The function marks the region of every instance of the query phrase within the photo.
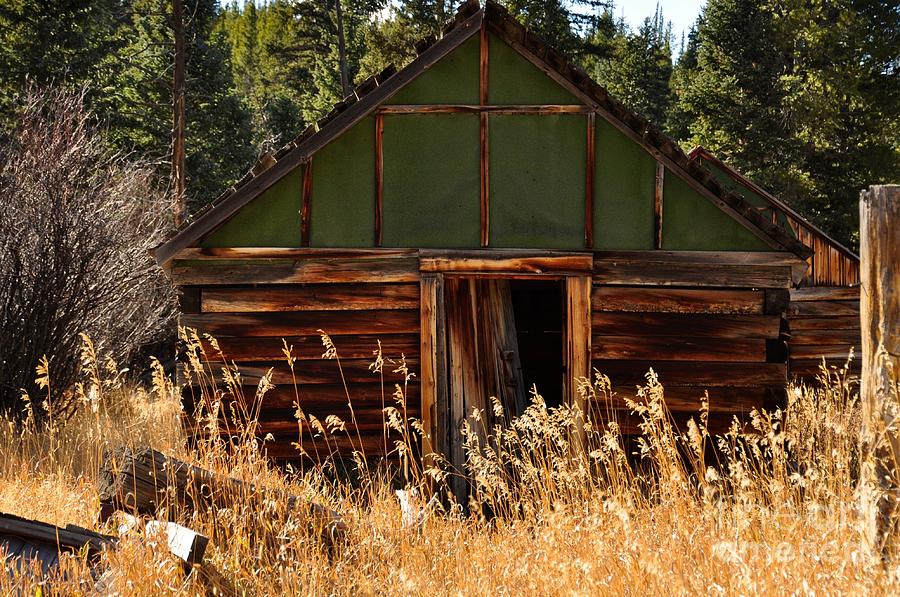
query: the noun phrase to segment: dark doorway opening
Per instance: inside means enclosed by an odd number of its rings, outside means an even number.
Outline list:
[[[522,373],[529,399],[534,385],[549,407],[562,406],[565,374],[564,325],[565,320],[564,285],[561,280],[511,280],[510,285]]]

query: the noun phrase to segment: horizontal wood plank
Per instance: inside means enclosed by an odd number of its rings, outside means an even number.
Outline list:
[[[804,331],[809,330],[860,330],[860,319],[858,315],[856,316],[812,317],[789,317],[789,326],[791,334],[795,336]]]
[[[861,332],[857,329],[812,329],[810,330],[798,330],[792,334],[789,343],[792,346],[811,345],[852,345],[857,347],[861,346]]]
[[[272,370],[271,383],[276,385],[331,384],[341,384],[342,380],[347,383],[369,383],[379,381],[380,375],[371,369],[372,359],[343,359],[339,360],[317,360],[305,361],[295,364],[293,373],[286,364],[277,363],[244,363],[238,368],[244,385],[256,385],[262,377]],[[397,367],[386,363],[384,377],[392,391],[393,383],[402,381],[401,375],[391,372]],[[407,359],[407,364],[411,371],[418,371],[418,359]],[[219,385],[223,382],[219,367],[217,373]]]
[[[248,288],[226,288],[216,287],[203,290],[201,301],[203,312],[266,312],[335,310],[419,309],[419,284],[376,284],[334,284]]]
[[[789,317],[800,316],[810,316],[814,317],[825,316],[858,316],[860,312],[860,300],[840,301],[822,301],[805,301],[791,302],[787,312]]]
[[[336,335],[330,336],[340,358],[371,358],[381,342],[382,355],[389,357],[413,356],[419,353],[419,334],[385,334],[376,336],[356,335],[352,336]],[[259,337],[241,338],[221,337],[216,339],[220,351],[228,362],[265,361],[265,360],[284,361],[283,344],[281,337]],[[313,360],[320,359],[325,351],[320,335],[310,336],[293,336],[284,338],[291,350],[292,357],[299,360]],[[202,340],[203,348],[208,358],[215,360],[221,357],[208,340]]]
[[[417,310],[379,310],[375,311],[339,311],[260,313],[226,313],[184,314],[180,316],[180,325],[217,337],[223,336],[240,337],[274,337],[315,336],[320,329],[331,335],[369,335],[417,333],[419,329],[419,314]]]
[[[677,265],[699,264],[706,265],[748,265],[791,266],[798,263],[806,263],[790,252],[768,251],[679,251],[657,250],[639,250],[625,251],[610,250],[608,251],[594,251],[595,260],[600,262],[611,261],[626,263],[656,262]]]
[[[812,345],[798,345],[791,343],[790,348],[790,355],[791,359],[819,359],[823,358],[830,359],[847,359],[852,347],[855,355],[860,356],[860,348],[859,344],[834,344]]]
[[[776,315],[732,315],[710,314],[656,313],[593,312],[592,317],[592,326],[594,335],[632,336],[702,337],[709,338],[778,338],[780,329],[780,317]]]
[[[591,298],[592,310],[599,311],[703,313],[763,314],[764,305],[764,292],[755,290],[725,290],[665,288],[594,286]]]
[[[722,435],[729,431],[736,417],[740,429],[748,432],[752,430],[749,415],[749,409],[744,411],[716,413],[710,413],[707,423],[707,429],[711,435]],[[641,435],[640,424],[641,420],[639,416],[630,412],[626,409],[612,411],[610,420],[614,420],[623,436],[636,436]],[[699,421],[699,413],[672,413],[672,423],[677,432],[686,432],[688,428],[688,422],[692,417],[695,421]]]
[[[398,376],[386,370],[383,385],[375,374],[371,379],[363,383],[348,383],[346,387],[338,381],[332,384],[302,384],[295,387],[293,384],[283,384],[270,389],[263,396],[261,406],[261,416],[266,416],[269,411],[283,409],[292,409],[295,402],[299,402],[302,409],[318,415],[339,414],[346,410],[348,402],[353,405],[354,409],[379,408],[383,406],[397,406],[392,396],[395,388],[395,383],[399,382]],[[196,388],[187,387],[181,392],[186,412],[193,413],[200,396]],[[420,393],[419,385],[414,379],[405,389],[405,400],[410,408],[418,408]],[[253,385],[246,385],[241,388],[244,398],[248,404],[254,403],[257,388]]]
[[[284,409],[267,413],[266,417],[261,417],[255,421],[258,432],[262,434],[271,433],[307,432],[316,427],[312,419],[317,420],[330,431],[334,430],[334,435],[354,434],[358,430],[364,432],[380,432],[387,427],[385,412],[380,408],[354,408],[352,414],[345,406],[342,410],[334,411],[324,410],[316,412],[305,408],[299,420],[295,417],[296,409]],[[219,419],[220,432],[224,435],[234,435],[244,427],[233,420]],[[186,427],[196,433],[201,431],[200,427],[209,424],[205,419],[198,423],[194,417],[184,416],[182,420]],[[336,416],[344,425],[345,431],[339,431],[340,422],[337,426],[326,426],[326,419]],[[419,412],[417,408],[409,408],[406,416],[418,418]],[[390,433],[398,435],[395,430]]]
[[[708,389],[693,387],[669,386],[664,388],[664,398],[667,408],[672,412],[699,413],[704,392],[708,393],[710,412],[723,413],[747,411],[753,407],[759,407],[767,401],[769,390],[763,387],[713,387]],[[605,409],[626,409],[624,398],[641,401],[636,396],[635,386],[619,385],[613,387],[614,396],[608,404],[604,401],[598,401],[591,407],[602,416]]]
[[[380,259],[404,257],[415,257],[419,252],[415,249],[344,249],[322,248],[237,247],[223,248],[204,248],[196,247],[182,249],[173,259],[178,260],[203,260],[286,259],[291,260],[337,258],[358,259],[363,258]]]
[[[774,385],[783,386],[787,381],[785,365],[780,363],[721,363],[699,362],[663,362],[651,363],[646,361],[593,359],[592,367],[610,378],[613,384],[643,384],[648,370],[652,367],[657,374],[662,385],[706,387],[748,387]]]
[[[860,296],[860,288],[856,286],[854,287],[808,287],[790,290],[791,302],[830,300],[859,300]]]
[[[789,288],[791,284],[791,270],[786,266],[715,264],[673,264],[668,262],[650,261],[645,262],[601,260],[594,262],[593,279],[596,284],[621,285],[688,286],[705,287],[756,288]]]
[[[695,338],[656,336],[621,336],[595,335],[592,340],[592,357],[600,359],[633,359],[653,361],[714,361],[737,362],[766,362],[766,340],[762,338]]]
[[[817,377],[820,373],[820,368],[823,362],[822,358],[810,359],[800,359],[792,358],[789,362],[789,372],[791,376],[803,377],[808,379]],[[847,358],[825,359],[826,366],[829,370],[838,369],[843,369],[847,362]],[[858,375],[861,367],[859,357],[850,362],[850,373]]]
[[[587,106],[576,104],[544,104],[522,105],[486,105],[464,104],[393,104],[380,106],[375,112],[388,115],[418,114],[484,113],[506,115],[530,115],[583,114],[591,113],[592,109]]]
[[[354,433],[350,438],[346,435],[330,436],[327,443],[322,437],[312,438],[307,435],[300,442],[308,457],[314,459],[317,455],[320,461],[326,458],[332,450],[348,458],[351,451],[361,451],[367,458],[380,456],[384,450],[384,441],[381,433],[375,434],[369,432],[358,437]],[[269,458],[281,460],[299,460],[303,458],[302,454],[293,444],[298,441],[296,434],[274,434],[274,441],[264,443],[263,448]],[[394,448],[391,442],[389,449]],[[347,464],[352,464],[348,459]]]
[[[179,285],[297,284],[306,283],[417,282],[419,278],[417,258],[333,258],[329,257],[272,263],[230,263],[224,264],[211,261],[204,264],[176,262],[171,271],[171,278],[174,284]]]
[[[464,273],[501,273],[524,274],[583,274],[591,271],[592,261],[590,254],[553,257],[528,256],[518,257],[440,256],[428,257],[424,256],[420,258],[420,268],[422,272]]]

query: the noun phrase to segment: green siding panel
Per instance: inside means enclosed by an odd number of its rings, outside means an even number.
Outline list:
[[[383,245],[387,247],[431,247],[464,248],[478,247],[480,243],[480,187],[479,116],[472,114],[433,114],[429,115],[389,115],[384,117],[383,148]]]
[[[713,176],[726,188],[740,194],[752,205],[756,207],[771,207],[769,201],[748,187],[735,180],[724,171],[712,162],[704,160],[703,165],[712,172]],[[784,214],[780,214],[778,221],[780,226],[796,238],[796,234]]]
[[[495,35],[491,34],[488,41],[489,47],[489,65],[488,104],[581,104],[582,102]]]
[[[677,176],[667,169],[665,173],[663,203],[663,249],[673,250],[754,251],[772,250],[769,246],[746,229],[731,217],[698,193]]]
[[[496,115],[489,118],[490,191],[490,245],[496,247],[531,248],[584,248],[584,213],[587,116],[575,115],[538,116],[534,115]]]
[[[313,155],[313,171],[310,220],[310,245],[316,247],[374,247],[375,160],[374,153],[375,122],[373,117],[367,117]]]
[[[654,248],[654,201],[656,161],[638,144],[629,139],[603,118],[598,117],[596,123],[593,223],[594,249],[641,250]]]
[[[302,166],[293,170],[260,195],[248,203],[216,230],[205,237],[197,246],[203,247],[299,247],[301,243],[300,224],[300,213],[302,190]]]
[[[386,103],[391,104],[474,104],[479,103],[479,60],[480,46],[479,37],[476,33],[469,39],[403,88]]]

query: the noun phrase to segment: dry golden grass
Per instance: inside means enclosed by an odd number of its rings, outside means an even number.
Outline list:
[[[102,558],[109,571],[97,582],[83,562],[74,557],[57,577],[43,580],[24,573],[0,576],[0,593],[53,589],[62,593],[144,595],[218,592],[257,595],[660,594],[898,594],[898,559],[870,546],[865,508],[857,496],[859,407],[845,375],[833,371],[818,388],[790,388],[786,410],[754,415],[755,432],[712,437],[704,430],[705,409],[686,433],[675,432],[665,407],[663,388],[652,374],[630,403],[643,420],[638,456],[629,458],[615,425],[602,426],[596,416],[567,407],[548,409],[537,395],[524,415],[497,429],[479,429],[476,415],[466,437],[473,491],[466,517],[455,506],[426,505],[429,490],[442,489],[449,473],[439,463],[425,471],[408,461],[405,474],[365,469],[354,484],[334,480],[330,463],[294,473],[268,466],[255,436],[255,414],[268,384],[264,379],[257,397],[240,396],[232,367],[219,388],[212,381],[224,366],[201,352],[195,338],[187,334],[191,374],[206,380],[201,416],[210,423],[226,410],[235,424],[231,450],[212,432],[189,451],[181,429],[178,393],[159,371],[151,390],[129,388],[112,366],[100,368],[90,346],[85,353],[86,372],[79,414],[64,427],[0,426],[0,510],[61,524],[73,523],[110,533],[114,529],[97,525],[96,475],[102,450],[116,444],[151,445],[187,460],[268,487],[306,495],[347,515],[351,526],[345,542],[330,552],[300,514],[273,500],[260,510],[257,499],[236,500],[231,508],[195,513],[176,512],[178,521],[212,538],[207,556],[212,572],[185,573],[160,546],[131,536]],[[409,442],[416,441],[417,424],[404,418],[402,382],[387,416]],[[425,512],[420,522],[406,523],[394,491],[399,484],[424,496],[412,501]],[[600,405],[609,395],[609,382],[600,375],[582,387]],[[571,437],[581,435],[585,449],[572,449]],[[344,433],[333,419],[322,432]]]

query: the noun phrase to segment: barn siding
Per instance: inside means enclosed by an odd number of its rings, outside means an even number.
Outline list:
[[[824,358],[827,366],[844,367],[852,348],[856,357],[850,364],[850,372],[858,376],[861,364],[859,356],[861,344],[859,287],[816,287],[791,290],[791,301],[787,316],[790,335],[789,346],[789,370],[791,375],[812,382],[819,373]]]
[[[312,456],[317,449],[320,457],[337,447],[343,454],[361,445],[369,458],[384,455],[382,407],[396,405],[392,397],[396,383],[404,383],[399,373],[393,373],[404,356],[411,372],[419,373],[420,317],[417,267],[408,268],[407,282],[384,282],[379,279],[379,263],[394,262],[396,270],[410,264],[409,260],[397,257],[360,260],[370,262],[369,282],[344,282],[336,275],[331,282],[301,284],[283,283],[250,286],[222,278],[222,284],[188,287],[179,324],[213,336],[221,353],[206,339],[202,345],[218,376],[224,360],[239,367],[244,396],[250,401],[261,378],[273,367],[272,382],[277,386],[265,394],[259,416],[259,435],[272,434],[275,443],[269,443],[268,454],[276,458],[297,458],[291,442],[296,442],[301,426],[304,449]],[[328,439],[313,438],[308,426],[297,424],[295,401],[303,412],[323,422],[328,415],[337,415],[345,422],[347,430]],[[407,389],[407,412],[410,417],[421,417],[418,378],[414,376]],[[322,358],[325,351],[319,330],[329,333],[340,360]],[[381,374],[371,371],[379,341],[386,361]],[[187,412],[193,412],[196,389],[189,386],[183,391]],[[296,360],[293,373],[284,356],[282,339],[292,348],[291,354]],[[249,269],[267,260],[242,261]],[[314,268],[307,268],[311,279],[317,279]],[[205,263],[205,268],[216,267],[215,259]],[[340,272],[339,259],[329,261]],[[389,442],[400,438],[392,433]],[[224,388],[221,376],[216,382]],[[223,434],[230,427],[222,424]],[[312,257],[309,262],[323,261]]]
[[[609,377],[616,393],[612,404],[590,405],[602,416],[609,408],[625,433],[638,433],[639,418],[629,412],[623,396],[636,397],[636,386],[646,384],[646,375],[652,367],[664,387],[666,402],[677,424],[683,427],[689,417],[698,418],[704,391],[709,393],[710,431],[725,432],[734,416],[745,422],[750,411],[773,403],[782,394],[787,380],[782,315],[783,301],[773,301],[770,295],[785,296],[789,282],[788,272],[766,272],[772,265],[747,265],[734,270],[729,263],[716,263],[715,257],[697,259],[695,265],[709,271],[709,283],[692,275],[689,261],[675,253],[669,263],[643,262],[642,273],[629,269],[627,259],[599,259],[595,262],[592,295],[592,367]],[[758,284],[769,278],[770,286]]]

